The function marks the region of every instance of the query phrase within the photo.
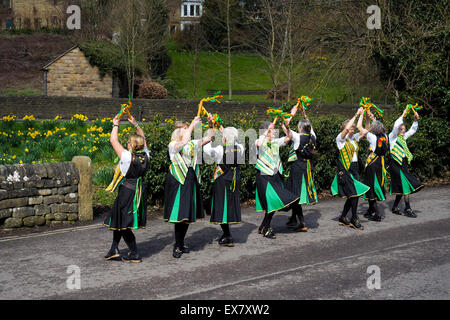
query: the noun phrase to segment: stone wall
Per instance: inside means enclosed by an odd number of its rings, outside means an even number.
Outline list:
[[[113,80],[111,76],[107,74],[102,76],[98,68],[91,65],[86,57],[77,47],[56,61],[48,67],[47,80],[47,96],[62,96],[85,97],[112,97],[113,89]]]
[[[45,225],[51,226],[65,224],[72,224],[79,219],[81,198],[79,194],[80,177],[79,170],[74,162],[63,162],[59,163],[33,164],[0,165],[0,226],[7,228],[29,227]]]
[[[73,114],[82,114],[87,116],[91,121],[97,118],[112,117],[120,110],[121,103],[126,103],[127,99],[113,98],[90,98],[68,97],[20,96],[0,96],[2,105],[0,109],[0,117],[7,115],[16,115],[19,119],[24,116],[33,114],[37,119],[54,119],[57,115],[65,119],[70,119]],[[165,118],[170,117],[175,115],[178,119],[190,119],[197,114],[199,100],[162,100],[134,99],[131,111],[134,116],[139,119],[145,118],[150,120],[157,112]],[[264,119],[267,108],[272,106],[277,107],[277,105],[269,102],[232,102],[224,101],[220,104],[208,102],[204,104],[208,111],[219,113],[223,118],[227,115],[244,111],[250,111],[255,107],[258,119]],[[357,104],[312,104],[309,112],[314,115],[331,114],[353,115],[360,106]],[[380,107],[388,114],[394,111],[393,106],[377,104]]]

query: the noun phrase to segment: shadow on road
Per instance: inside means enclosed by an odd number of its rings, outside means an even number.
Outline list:
[[[185,240],[185,244],[193,251],[202,251],[206,245],[211,244],[222,235],[222,231],[219,225],[216,226],[209,226],[193,232],[189,229],[188,229]],[[170,231],[156,234],[145,241],[139,243],[139,238],[137,244],[141,255],[144,259],[163,251],[168,246],[172,247],[174,243],[174,237],[173,226],[171,226]],[[250,234],[257,228],[254,224],[243,222],[245,223],[239,224],[231,225],[231,232],[235,243],[246,243]],[[123,251],[126,254],[130,251],[127,249]]]
[[[286,226],[288,219],[291,215],[291,211],[287,214],[279,214],[282,212],[277,212],[274,216],[272,220],[272,226],[275,232],[283,234],[286,233],[293,233],[290,227]],[[321,213],[316,209],[312,209],[311,207],[303,206],[303,213],[305,221],[305,225],[306,225],[308,229],[317,229],[319,226],[318,220],[320,219]]]

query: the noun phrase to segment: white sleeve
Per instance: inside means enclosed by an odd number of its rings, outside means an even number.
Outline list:
[[[377,142],[377,136],[370,132],[368,132],[366,137],[370,145],[370,149],[373,151],[375,151]]]
[[[169,147],[168,145],[170,159],[172,160],[173,156],[180,150],[177,151],[175,148],[176,143],[177,142],[173,141],[169,144]]]
[[[297,150],[299,148],[300,142],[300,134],[292,130],[291,130],[293,137],[292,142],[293,140],[294,146],[294,150]]]
[[[272,141],[277,144],[281,147],[282,147],[286,145],[285,142],[285,138],[287,137],[281,137],[283,138],[279,138]]]
[[[403,116],[401,116],[395,121],[393,130],[392,131],[389,135],[389,139],[392,140],[396,138],[398,134],[398,130],[401,124],[402,126],[403,122]]]
[[[416,121],[414,121],[410,129],[406,132],[404,136],[405,140],[412,136],[414,134],[415,134],[418,128],[418,122]]]
[[[341,134],[340,132],[336,138],[336,143],[339,150],[340,150],[344,147],[346,140],[347,139],[343,139],[341,138]]]
[[[358,143],[360,140],[360,133],[359,132],[353,135],[353,139],[357,141]]]
[[[127,176],[126,175],[131,163],[131,154],[128,150],[124,150],[122,153],[120,161],[120,169],[123,176]]]
[[[150,152],[147,147],[144,147],[144,150],[147,155],[148,159],[150,159]]]
[[[203,147],[203,151],[209,156],[213,158],[217,161],[223,159],[223,147],[221,146],[220,145],[214,148],[212,147],[212,143],[210,142]]]
[[[311,132],[310,132],[312,136],[314,136],[315,139],[317,139],[316,135],[312,127],[311,128]]]

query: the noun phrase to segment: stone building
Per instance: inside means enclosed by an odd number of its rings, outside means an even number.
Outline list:
[[[178,31],[182,31],[187,25],[195,23],[199,23],[203,10],[203,6],[204,0],[167,0],[167,6],[169,10],[169,23],[170,33],[172,34]]]
[[[57,28],[61,28],[65,26],[66,18],[67,17],[66,10],[69,4],[69,0],[0,0],[0,29],[38,29],[42,27]]]
[[[65,96],[96,97],[100,98],[113,97],[118,97],[119,87],[115,80],[110,73],[102,75],[98,67],[92,66],[81,50],[76,45],[70,49],[43,67],[44,75],[44,95],[49,96]]]

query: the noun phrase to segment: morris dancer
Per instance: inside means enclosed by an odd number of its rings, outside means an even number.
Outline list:
[[[119,186],[117,198],[115,200],[113,206],[104,221],[104,225],[113,231],[113,240],[111,248],[105,258],[105,260],[111,260],[120,257],[118,246],[122,236],[130,250],[128,256],[121,257],[124,262],[141,262],[142,260],[138,252],[135,237],[132,230],[145,227],[146,223],[146,219],[147,205],[145,187],[143,180],[149,165],[149,154],[143,130],[139,126],[135,118],[127,119],[136,129],[137,134],[134,134],[129,137],[127,146],[128,150],[125,150],[118,140],[118,134],[119,120],[117,116],[113,118],[113,126],[110,138],[111,145],[120,159],[120,171],[125,178]]]
[[[419,117],[417,113],[414,114],[415,119],[409,131],[405,133],[406,129],[403,120],[407,113],[406,108],[405,110],[400,118],[395,121],[393,130],[389,135],[391,155],[389,170],[391,179],[390,190],[390,194],[395,194],[396,196],[392,209],[392,213],[400,215],[402,214],[399,209],[398,206],[403,195],[404,197],[405,207],[404,216],[415,218],[418,216],[412,210],[410,204],[409,195],[418,191],[425,186],[419,180],[409,173],[408,166],[412,160],[413,156],[409,150],[406,140],[412,136],[417,130]]]
[[[234,242],[231,236],[229,224],[241,223],[240,192],[240,171],[239,164],[244,163],[241,161],[244,154],[244,147],[237,143],[238,131],[235,127],[228,127],[222,130],[222,145],[213,148],[210,143],[206,144],[203,150],[206,154],[215,159],[216,163],[213,178],[213,194],[211,208],[211,215],[210,222],[216,224],[220,224],[223,234],[218,240],[219,245],[223,246],[234,247]]]
[[[363,113],[364,109],[360,107],[352,119],[343,122],[341,128],[341,132],[336,138],[336,143],[339,150],[339,158],[337,161],[337,173],[333,181],[331,188],[332,195],[338,195],[343,198],[347,198],[341,215],[339,219],[339,225],[348,226],[358,230],[364,230],[361,224],[357,214],[358,199],[370,189],[368,186],[358,181],[359,176],[358,171],[358,152],[359,148],[358,143],[360,139],[360,133],[354,133],[355,128],[354,124],[356,117]],[[352,217],[350,221],[346,216],[351,207],[352,213]]]
[[[381,122],[376,120],[373,114],[371,113],[367,115],[372,121],[368,130],[362,127],[363,118],[363,114],[360,115],[357,125],[359,132],[359,139],[366,137],[369,143],[370,153],[367,158],[365,167],[364,184],[370,187],[369,191],[364,194],[364,199],[367,199],[369,203],[369,207],[368,211],[364,216],[370,220],[379,222],[382,218],[377,205],[377,201],[383,201],[386,199],[384,185],[387,179],[387,176],[385,164],[385,156],[388,150],[388,142],[385,128]],[[366,117],[366,126],[369,122]]]
[[[313,168],[311,164],[316,143],[316,136],[312,127],[311,123],[306,114],[305,109],[301,108],[304,120],[299,121],[298,126],[299,133],[291,130],[293,138],[291,142],[293,147],[290,153],[288,162],[292,162],[289,178],[286,183],[286,188],[301,199],[292,205],[292,215],[287,224],[289,226],[296,226],[294,231],[299,232],[303,232],[307,231],[307,227],[305,226],[302,208],[302,204],[317,204],[317,194],[314,183],[313,172]],[[297,112],[298,108],[297,105],[291,110],[292,118]],[[299,220],[299,224],[297,226],[297,216]]]
[[[171,141],[168,147],[171,164],[167,176],[165,186],[164,211],[164,221],[174,223],[175,241],[173,252],[173,258],[180,258],[183,253],[189,253],[189,249],[184,243],[184,239],[188,229],[189,224],[195,223],[197,219],[204,218],[202,199],[200,192],[200,176],[198,160],[198,156],[202,146],[210,142],[213,132],[210,128],[208,132],[208,136],[200,140],[191,140],[191,136],[195,126],[201,123],[201,117],[197,115],[188,127],[186,123],[177,123],[171,137]]]
[[[257,150],[257,160],[256,167],[258,170],[256,177],[256,211],[260,212],[265,211],[265,216],[257,232],[264,235],[262,236],[272,239],[276,238],[275,234],[271,226],[271,221],[273,216],[276,211],[285,208],[299,200],[299,197],[295,195],[284,187],[282,175],[283,169],[279,152],[279,148],[286,145],[292,138],[292,132],[283,123],[283,130],[287,131],[289,135],[275,140],[274,130],[275,126],[273,122],[265,121],[260,128],[266,131],[255,142]]]

